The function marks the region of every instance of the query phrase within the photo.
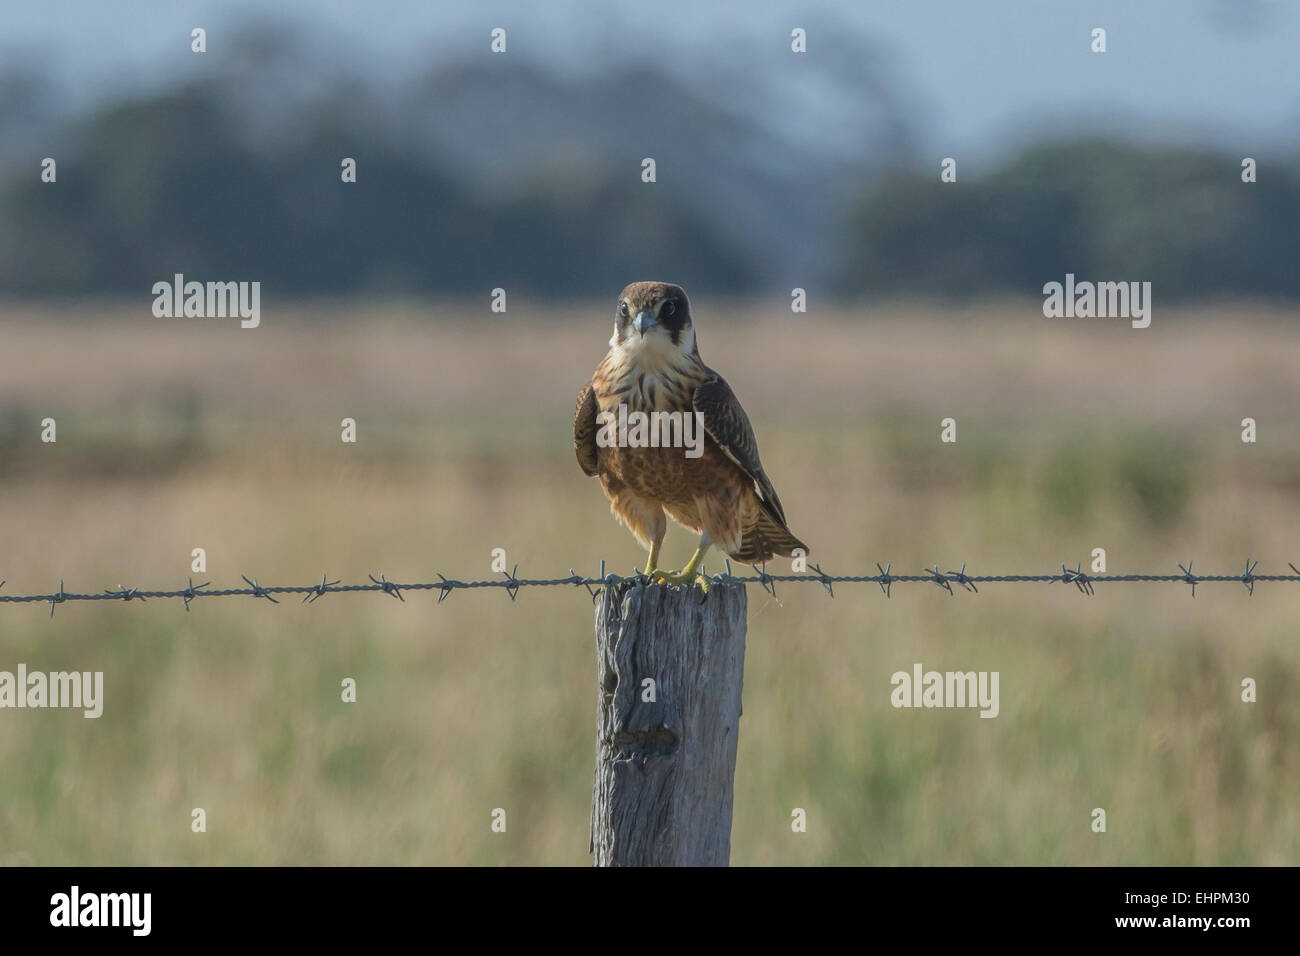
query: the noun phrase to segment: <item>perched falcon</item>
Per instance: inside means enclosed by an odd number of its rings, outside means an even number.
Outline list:
[[[574,422],[576,459],[587,476],[598,476],[613,513],[650,551],[645,573],[658,582],[668,584],[696,583],[706,592],[709,584],[699,568],[711,544],[732,557],[752,564],[807,547],[788,528],[781,502],[760,461],[754,433],[747,416],[727,382],[702,362],[686,292],[675,284],[639,281],[624,288],[618,303],[610,349],[578,397]],[[693,448],[647,445],[644,436],[620,427],[634,412],[666,424],[674,411],[687,439],[693,427],[703,425]],[[665,572],[656,567],[666,528],[666,515],[700,535],[699,547],[681,572]]]

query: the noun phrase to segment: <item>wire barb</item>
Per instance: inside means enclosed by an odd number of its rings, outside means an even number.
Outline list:
[[[506,575],[507,581],[505,588],[513,603],[521,585],[516,576],[518,565],[516,564],[511,572],[501,572]]]
[[[392,596],[405,604],[405,600],[401,593],[401,587],[393,582],[389,582],[382,572],[378,580],[372,575],[368,575],[371,581],[378,585],[383,592]]]
[[[206,582],[200,585],[193,585],[192,577],[187,579],[187,586],[185,590],[180,592],[184,605],[185,610],[188,612],[191,601],[198,596],[198,591],[209,586],[211,582]]]
[[[304,604],[314,603],[318,598],[340,583],[340,581],[327,582],[327,574],[322,574],[321,583],[313,587],[307,595],[303,599],[301,603]]]
[[[833,579],[829,576],[823,573],[819,565],[813,565],[812,568],[817,574],[817,579],[827,591],[831,598],[834,598],[833,587],[832,588]]]
[[[947,575],[951,580],[955,580],[965,589],[974,593],[978,593],[978,589],[971,578],[965,574],[966,566],[964,561],[959,571],[948,571]]]
[[[1191,585],[1191,595],[1194,599],[1196,586],[1199,581],[1197,577],[1192,574],[1192,566],[1193,562],[1189,560],[1185,568],[1180,562],[1178,566],[1183,572],[1183,580]]]
[[[252,595],[258,597],[263,597],[272,603],[278,604],[279,601],[273,597],[267,589],[260,586],[256,580],[250,580],[246,575],[241,575],[244,581],[248,583],[252,589]]]
[[[591,597],[593,605],[599,596],[599,589],[593,590],[590,583],[584,578],[576,573],[574,569],[570,567],[570,573],[574,586],[584,586]],[[601,561],[603,572],[604,561]]]
[[[735,580],[732,575],[732,568],[730,559],[725,559],[725,570],[715,573],[712,577],[713,581],[726,585],[731,584]]]
[[[52,595],[49,599],[50,607],[50,618],[54,617],[55,604],[62,603],[67,600],[65,592],[64,583],[63,579],[60,579],[60,584],[59,591],[56,595]]]
[[[1253,562],[1247,557],[1245,571],[1241,578],[1242,583],[1247,589],[1249,596],[1253,597],[1255,578],[1253,574],[1254,569],[1259,562]]]
[[[887,599],[891,597],[891,590],[893,579],[890,573],[892,567],[892,563],[888,563],[883,569],[877,561],[877,567],[880,573],[876,580]]]
[[[1085,573],[1081,571],[1081,562],[1076,562],[1076,569],[1069,569],[1062,563],[1062,572],[1060,580],[1064,583],[1073,583],[1080,592],[1089,596],[1094,594],[1092,579]]]
[[[925,568],[925,571],[931,576],[931,580],[937,585],[945,589],[950,596],[954,595],[953,589],[947,578],[938,571],[938,565],[937,561],[934,568]]]

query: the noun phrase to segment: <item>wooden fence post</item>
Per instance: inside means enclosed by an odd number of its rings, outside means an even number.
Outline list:
[[[590,848],[597,866],[726,866],[729,861],[734,775],[741,703],[747,604],[745,585],[714,582],[703,604],[697,590],[627,582],[604,589],[596,612],[597,684],[597,741]]]

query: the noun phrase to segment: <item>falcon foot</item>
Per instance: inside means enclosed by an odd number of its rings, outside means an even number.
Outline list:
[[[677,585],[694,585],[698,587],[703,595],[707,595],[709,588],[709,580],[704,574],[693,571],[674,572],[658,570],[648,573],[654,583],[666,586]]]

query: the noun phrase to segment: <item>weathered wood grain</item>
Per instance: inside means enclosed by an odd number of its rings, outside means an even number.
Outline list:
[[[747,607],[745,586],[713,583],[703,604],[696,589],[627,583],[603,590],[596,612],[597,670],[597,743],[590,846],[596,866],[726,866],[729,860],[734,775],[741,704]],[[654,701],[648,700],[647,679],[654,680]]]

